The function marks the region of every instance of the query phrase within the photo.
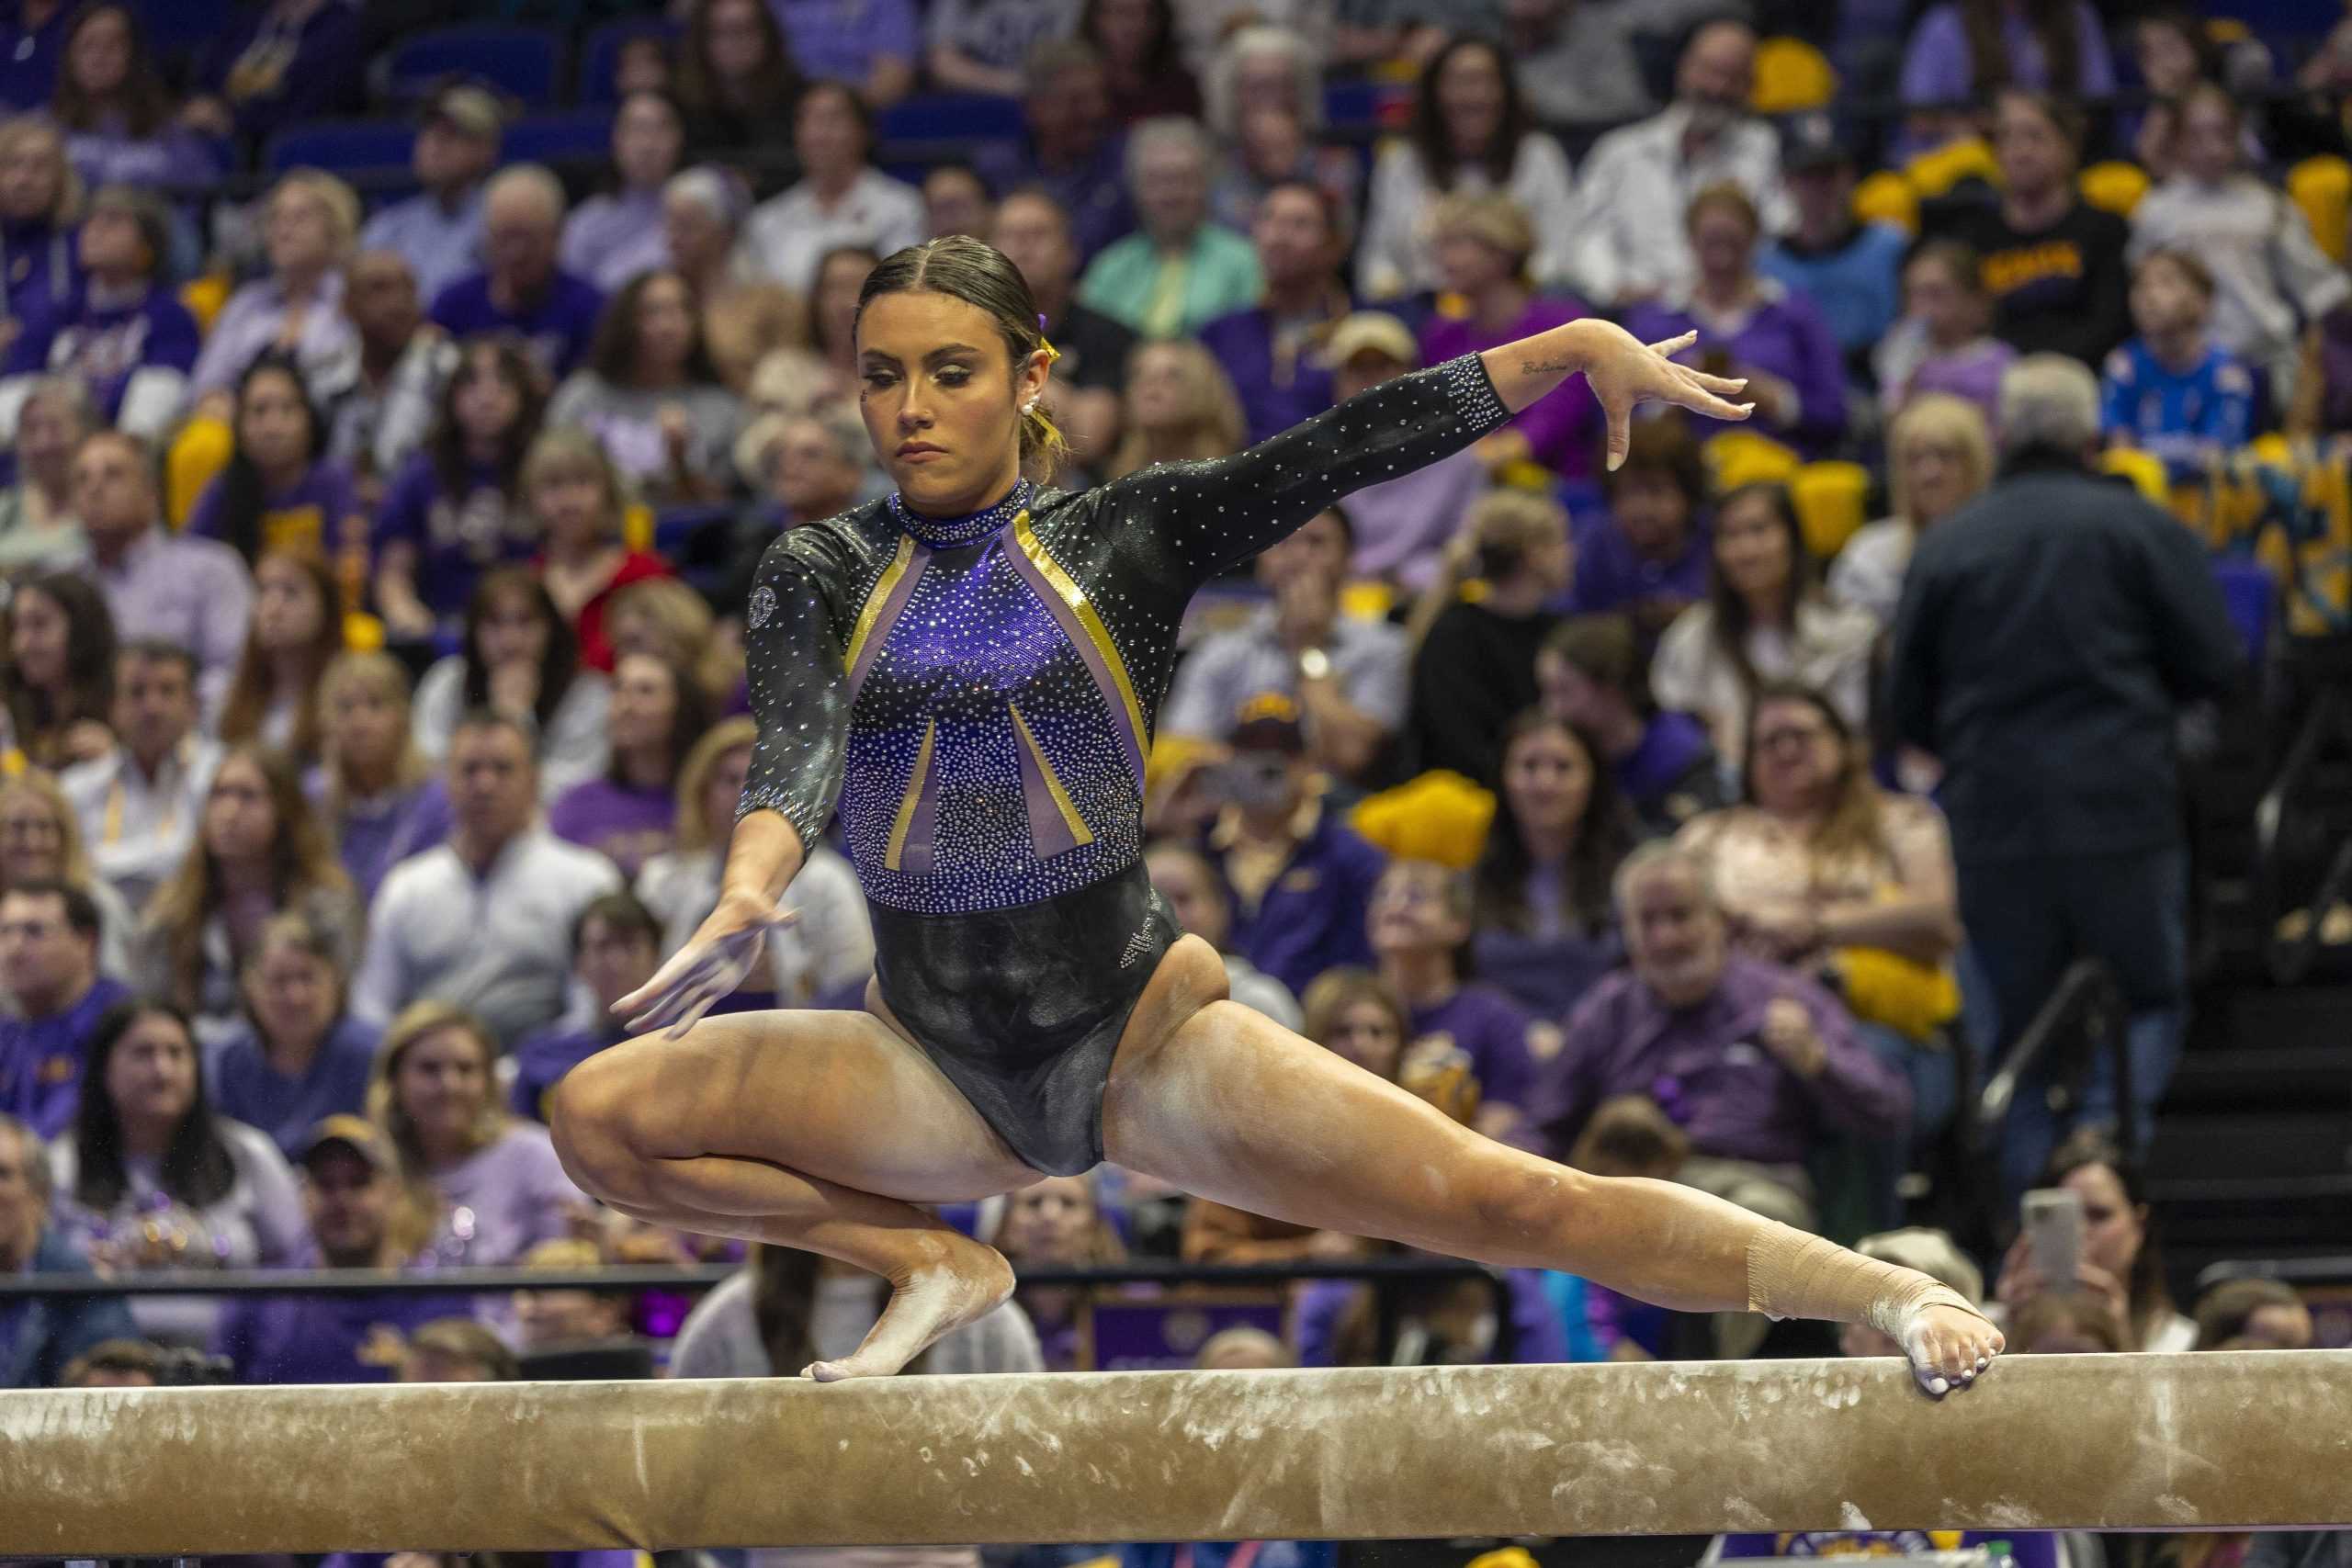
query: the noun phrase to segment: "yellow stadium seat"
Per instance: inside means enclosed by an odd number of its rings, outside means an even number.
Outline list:
[[[2320,155],[2298,163],[2287,172],[2285,186],[2290,197],[2302,211],[2321,249],[2335,263],[2342,265],[2347,256],[2347,227],[2352,227],[2352,163],[2337,155]]]
[[[179,300],[195,319],[200,333],[209,333],[232,290],[232,281],[226,275],[208,274],[185,284],[179,291]]]
[[[653,512],[642,503],[633,503],[624,513],[623,528],[623,546],[630,551],[650,553],[654,546],[656,521]]]
[[[227,465],[234,451],[234,438],[228,422],[202,414],[188,421],[171,443],[165,458],[164,502],[168,522],[175,529],[184,526],[203,490]]]
[[[2110,447],[2103,453],[2100,462],[2101,471],[2129,479],[2139,491],[2154,505],[2168,507],[2172,499],[2168,476],[2163,461],[2152,454],[2130,447]]]
[[[1911,160],[1903,172],[1920,198],[1931,199],[1944,196],[1964,180],[1975,177],[1997,186],[2001,180],[1998,164],[1988,142],[1981,138],[1972,137],[1951,141]]]
[[[1789,481],[1792,500],[1800,521],[1807,548],[1817,560],[1827,561],[1864,523],[1871,481],[1868,471],[1860,465],[1843,461],[1817,461],[1803,466]]]
[[[1838,76],[1825,55],[1813,45],[1793,37],[1774,37],[1760,40],[1756,51],[1751,102],[1753,112],[1763,115],[1784,115],[1824,108],[1833,100],[1838,88]]]
[[[2137,164],[2109,159],[2082,169],[2077,181],[2082,198],[2090,206],[2128,218],[2150,187],[2150,177]]]
[[[1735,428],[1707,438],[1701,450],[1713,492],[1722,493],[1748,483],[1791,481],[1802,466],[1802,459],[1790,448],[1763,435]]]
[[[1366,579],[1351,581],[1343,585],[1340,595],[1340,609],[1343,614],[1370,620],[1385,620],[1396,603],[1396,591],[1391,584],[1378,580]]]
[[[384,624],[376,616],[363,612],[348,612],[343,616],[345,649],[355,652],[375,651],[382,648],[385,638]]]
[[[1464,776],[1448,770],[1434,770],[1396,787],[1364,798],[1351,814],[1350,826],[1393,858],[1433,861],[1454,869],[1469,869],[1481,852],[1496,809],[1496,796]]]
[[[1905,232],[1917,235],[1919,226],[1919,195],[1905,175],[1883,170],[1871,174],[1857,184],[1852,200],[1852,214],[1858,223],[1884,222],[1902,228]]]

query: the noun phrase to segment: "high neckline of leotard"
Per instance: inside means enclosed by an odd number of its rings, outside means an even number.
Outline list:
[[[897,525],[919,543],[935,547],[952,547],[978,542],[1007,525],[1030,505],[1035,487],[1024,477],[1001,501],[983,510],[956,518],[943,519],[925,516],[907,506],[899,491],[891,494],[888,503]]]

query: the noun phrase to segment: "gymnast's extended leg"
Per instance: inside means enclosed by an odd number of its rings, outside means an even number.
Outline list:
[[[1230,1000],[1208,1001],[1161,1030],[1141,1016],[1124,1039],[1103,1099],[1106,1157],[1217,1201],[1300,1224],[1391,1240],[1504,1267],[1555,1268],[1668,1307],[1702,1312],[1767,1306],[1788,1315],[1868,1316],[1905,1346],[1924,1381],[1966,1382],[2000,1346],[1999,1335],[1973,1313],[1883,1298],[1894,1272],[1673,1183],[1591,1177],[1479,1136],[1417,1098]],[[1153,986],[1211,991],[1222,966],[1207,945],[1189,937],[1170,952]]]
[[[1012,1270],[999,1253],[952,1230],[915,1203],[973,1201],[1037,1179],[921,1052],[876,1015],[856,1012],[775,1011],[705,1018],[679,1040],[641,1036],[587,1059],[563,1079],[551,1098],[550,1125],[566,1170],[584,1190],[621,1211],[653,1223],[811,1250],[884,1276],[893,1288],[888,1308],[854,1356],[807,1369],[819,1381],[895,1371],[941,1334],[991,1309],[1011,1291]]]

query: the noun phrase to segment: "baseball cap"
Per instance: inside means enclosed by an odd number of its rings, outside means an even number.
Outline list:
[[[1795,127],[1786,139],[1781,152],[1781,166],[1784,175],[1795,175],[1856,166],[1857,158],[1825,120],[1815,118]]]
[[[420,124],[441,120],[466,135],[479,140],[494,141],[501,135],[505,117],[496,97],[485,88],[467,83],[456,83],[438,89],[425,99],[419,113]]]
[[[1410,330],[1395,315],[1378,311],[1359,311],[1347,316],[1333,328],[1323,347],[1322,361],[1326,367],[1339,368],[1363,352],[1377,352],[1408,367],[1418,367],[1419,360],[1419,347]]]
[[[1228,742],[1234,750],[1276,750],[1293,754],[1304,752],[1305,743],[1301,713],[1295,701],[1279,693],[1265,691],[1240,704]]]
[[[348,1113],[336,1113],[318,1121],[303,1140],[296,1164],[307,1166],[316,1155],[333,1146],[354,1152],[377,1171],[390,1173],[397,1168],[397,1159],[381,1130],[367,1119]]]

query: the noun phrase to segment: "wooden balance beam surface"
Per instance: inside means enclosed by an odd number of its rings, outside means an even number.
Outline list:
[[[917,1377],[822,1385],[786,1380],[0,1392],[0,1554],[62,1557],[293,1551],[1633,1534],[1910,1527],[1952,1529],[2312,1527],[2352,1522],[2352,1352],[2007,1358],[1976,1388],[1934,1403],[1891,1360]]]

